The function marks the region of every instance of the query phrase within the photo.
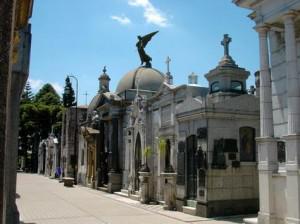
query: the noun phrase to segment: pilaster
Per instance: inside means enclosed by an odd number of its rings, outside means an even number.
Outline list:
[[[272,181],[272,175],[278,170],[277,153],[277,142],[274,138],[270,137],[262,137],[256,139],[258,146],[258,153],[259,153],[258,157],[259,162],[258,166],[259,174],[259,190],[260,206],[260,210],[258,216],[258,223],[263,224],[271,224],[275,223],[275,200],[274,202],[275,195],[274,189]]]
[[[299,152],[300,144],[300,135],[296,134],[291,134],[283,138],[286,140],[286,192],[287,210],[287,214],[286,223],[295,223],[300,224],[300,200],[299,202],[300,194],[300,177],[299,173],[300,155],[300,150]]]

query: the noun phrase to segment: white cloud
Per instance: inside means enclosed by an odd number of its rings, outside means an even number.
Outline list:
[[[50,83],[56,91],[58,94],[62,94],[64,90],[64,89],[60,84],[55,82],[56,83]]]
[[[43,86],[44,82],[45,81],[39,80],[29,79],[28,81],[34,93],[35,92],[36,92]]]
[[[32,91],[36,93],[37,92],[42,88],[45,83],[46,85],[46,82],[42,80],[38,80],[30,79],[28,81],[31,87]],[[64,89],[60,84],[56,82],[52,83],[50,81],[50,83],[56,91],[58,94],[62,94]]]
[[[127,17],[124,15],[120,16],[111,16],[111,20],[112,19],[118,22],[122,25],[127,25],[131,23],[131,20]]]
[[[128,4],[135,7],[142,7],[144,11],[144,16],[147,22],[150,23],[157,25],[161,27],[165,27],[168,25],[168,21],[167,19],[160,10],[154,7],[150,1],[151,0],[128,0]]]

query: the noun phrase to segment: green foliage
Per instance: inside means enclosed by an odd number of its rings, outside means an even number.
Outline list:
[[[152,150],[150,146],[146,146],[143,150],[143,154],[145,157],[146,158],[147,158],[152,155]]]
[[[72,87],[72,82],[71,84],[70,79],[67,75],[66,81],[65,79],[65,84],[63,96],[63,103],[64,107],[70,107],[75,105],[76,104],[75,99],[74,91]]]
[[[165,152],[166,148],[166,141],[163,137],[159,137],[159,141],[158,146],[160,152],[163,153]]]
[[[28,103],[32,102],[33,98],[33,95],[30,84],[31,83],[27,82],[24,88],[23,92],[21,96],[21,103]]]
[[[62,107],[59,96],[54,89],[50,84],[46,84],[41,88],[39,92],[35,95],[34,100],[29,101],[27,100],[21,101],[20,110],[20,134],[21,138],[25,138],[29,135],[38,134],[42,138],[47,138],[49,133],[53,130],[55,129],[56,135],[59,135],[60,132],[59,127],[61,126],[62,114]]]
[[[52,85],[47,83],[47,84],[44,85],[35,96],[35,100],[33,100],[37,103],[39,103],[47,105],[60,105],[60,97],[55,90]]]

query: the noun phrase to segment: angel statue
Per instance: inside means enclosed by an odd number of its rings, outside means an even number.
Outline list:
[[[159,32],[157,31],[148,34],[142,37],[140,36],[138,36],[138,40],[139,40],[136,44],[141,61],[141,64],[142,66],[145,61],[145,67],[152,67],[150,61],[153,59],[148,55],[147,55],[144,49],[153,36],[157,33]]]

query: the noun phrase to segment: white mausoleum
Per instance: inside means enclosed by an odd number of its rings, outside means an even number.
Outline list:
[[[300,0],[234,0],[233,2],[241,7],[254,10],[249,16],[256,24],[255,28],[258,34],[260,58],[260,136],[257,140],[259,147],[259,175],[260,209],[257,221],[259,223],[300,223],[300,177],[299,173],[300,155],[299,145],[300,141],[300,82],[299,78],[300,28]]]

